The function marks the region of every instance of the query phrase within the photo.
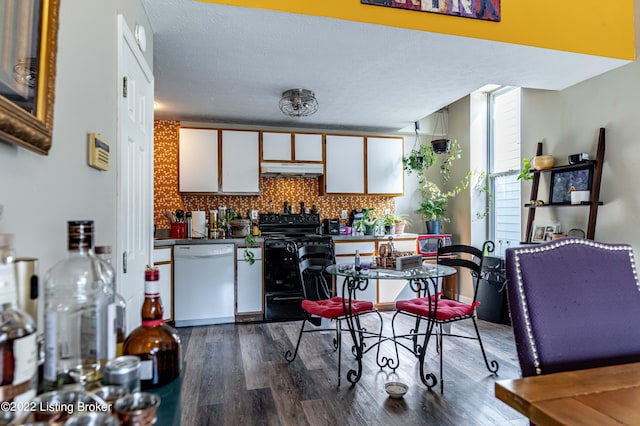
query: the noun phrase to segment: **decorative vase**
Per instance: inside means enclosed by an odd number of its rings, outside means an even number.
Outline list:
[[[396,226],[394,225],[388,225],[390,226],[385,226],[385,233],[388,235],[394,235],[396,232]]]
[[[533,158],[531,163],[533,167],[537,170],[546,170],[552,168],[554,165],[554,157],[550,155],[540,155]]]
[[[440,234],[441,232],[441,221],[437,220],[435,221],[425,221],[427,230],[428,235],[429,234]]]

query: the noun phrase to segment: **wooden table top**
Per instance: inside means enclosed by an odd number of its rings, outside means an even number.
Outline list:
[[[526,416],[536,425],[640,425],[640,363],[627,364],[514,379],[497,381],[495,385],[495,396],[502,401]]]

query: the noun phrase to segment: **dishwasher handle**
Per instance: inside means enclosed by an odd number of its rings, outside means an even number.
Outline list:
[[[175,246],[174,259],[202,259],[226,257],[226,256],[233,257],[234,255],[234,246],[230,245],[231,246],[207,250],[203,250],[199,247],[195,246]]]

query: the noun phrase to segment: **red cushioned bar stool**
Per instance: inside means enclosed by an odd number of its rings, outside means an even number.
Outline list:
[[[421,286],[418,291],[418,297],[413,299],[397,301],[395,305],[396,311],[392,320],[392,328],[397,349],[400,339],[407,338],[413,341],[412,347],[401,345],[412,351],[419,360],[420,364],[420,377],[423,383],[430,389],[436,385],[438,380],[433,373],[424,373],[424,361],[427,346],[431,336],[435,331],[436,345],[439,357],[440,389],[443,393],[443,349],[442,340],[443,336],[458,337],[478,340],[486,367],[493,374],[497,373],[499,366],[496,360],[488,361],[476,322],[476,308],[480,303],[476,300],[478,287],[481,277],[484,253],[493,252],[494,246],[493,241],[488,241],[483,244],[482,250],[468,245],[458,245],[442,246],[438,248],[437,259],[438,264],[465,269],[471,273],[473,281],[473,297],[470,303],[466,303],[455,300],[445,299],[440,292],[431,293],[428,285]],[[470,319],[473,323],[475,331],[475,336],[461,335],[444,332],[443,325]],[[396,335],[395,323],[396,317],[401,314],[415,318],[415,325],[408,334]],[[419,331],[422,321],[426,325],[425,330]],[[423,338],[422,345],[418,340],[419,336]]]
[[[341,378],[341,339],[342,330],[341,321],[345,319],[345,310],[349,311],[351,316],[355,317],[359,328],[359,315],[367,313],[377,312],[370,301],[351,300],[350,305],[348,300],[338,296],[331,297],[332,293],[325,270],[327,266],[334,264],[334,248],[332,243],[330,247],[309,245],[297,248],[299,270],[305,299],[302,302],[302,309],[309,314],[309,318],[303,320],[294,352],[286,351],[285,358],[289,363],[294,361],[297,355],[303,333],[331,330],[336,333],[333,341],[334,351],[338,351],[338,386],[340,386]],[[331,321],[335,320],[335,328],[317,327],[305,328],[309,322],[318,326],[323,318]]]

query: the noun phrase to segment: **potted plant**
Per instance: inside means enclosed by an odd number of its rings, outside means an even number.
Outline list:
[[[404,156],[402,160],[404,169],[409,176],[414,172],[417,176],[420,183],[424,180],[424,172],[436,163],[437,157],[431,145],[423,145],[421,144],[413,148],[408,155]]]
[[[422,190],[422,198],[419,209],[415,213],[420,213],[424,217],[427,229],[427,233],[432,234],[437,234],[441,233],[441,223],[450,221],[445,215],[447,210],[448,200],[447,194],[443,193],[435,183],[431,182],[427,182]]]
[[[363,209],[363,213],[364,235],[374,235],[375,226],[378,220],[373,215],[374,207]]]
[[[410,224],[409,218],[403,215],[395,215],[395,230],[397,234],[403,234],[405,229],[405,225]]]
[[[393,214],[387,214],[383,220],[383,222],[385,230],[385,234],[390,235],[391,235],[395,234],[396,230],[396,216]]]
[[[451,169],[454,161],[461,158],[462,151],[456,140],[451,140],[449,151],[443,156],[438,156],[436,151],[432,145],[420,145],[403,158],[403,165],[408,174],[416,173],[421,190],[421,198],[420,207],[415,212],[422,214],[427,224],[427,232],[432,233],[440,233],[441,222],[450,220],[445,215],[449,200],[457,195],[469,186],[473,172],[469,172],[452,190],[443,191],[433,182],[427,180],[425,174],[429,167],[436,166],[440,158],[439,171],[445,184],[451,176]]]

